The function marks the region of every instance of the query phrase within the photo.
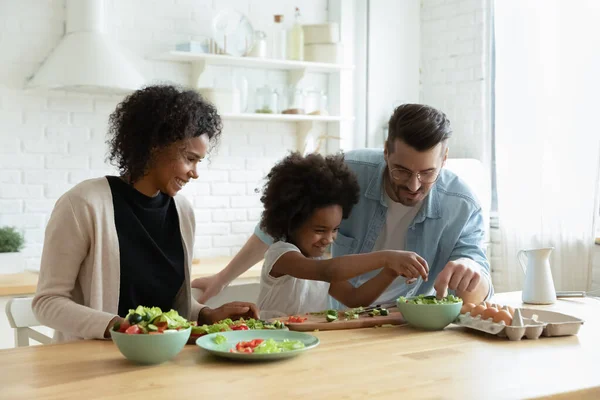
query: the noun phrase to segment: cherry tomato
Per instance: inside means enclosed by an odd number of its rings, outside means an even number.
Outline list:
[[[307,320],[307,318],[306,317],[294,316],[289,316],[288,321],[286,322],[291,323],[301,323]]]
[[[119,332],[123,333],[131,326],[129,322],[125,320],[122,322],[121,323],[119,328]]]
[[[126,329],[125,333],[128,334],[139,334],[142,332],[139,326],[137,325],[133,325]]]

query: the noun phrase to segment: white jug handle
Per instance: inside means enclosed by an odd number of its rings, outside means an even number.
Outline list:
[[[524,257],[525,257],[525,261],[526,259],[525,251],[524,250],[520,250],[517,254],[517,258],[522,269],[524,274],[526,274],[526,261],[524,263],[523,258]]]

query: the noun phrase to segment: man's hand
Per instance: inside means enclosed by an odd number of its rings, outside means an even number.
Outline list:
[[[448,290],[455,290],[457,295],[462,298],[466,302],[473,302],[476,304],[484,300],[489,290],[487,279],[482,279],[481,267],[477,263],[470,259],[463,258],[448,262],[436,279],[434,286],[438,299],[447,296]]]
[[[199,313],[198,322],[199,325],[206,324],[212,324],[227,318],[231,318],[233,321],[241,318],[253,318],[258,319],[259,317],[257,308],[255,304],[246,302],[230,302],[232,303],[227,303],[215,309],[207,307],[202,308]]]

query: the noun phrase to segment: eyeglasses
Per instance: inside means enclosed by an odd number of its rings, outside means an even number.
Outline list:
[[[413,175],[416,175],[419,182],[426,184],[434,183],[438,179],[441,168],[432,171],[420,172],[414,172],[409,170],[398,168],[390,170],[390,175],[395,181],[400,182],[406,182],[411,179]]]

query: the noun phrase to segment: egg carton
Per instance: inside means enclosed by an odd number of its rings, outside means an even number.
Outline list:
[[[584,322],[583,320],[572,316],[551,311],[543,310],[521,308],[515,310],[512,325],[506,325],[504,321],[497,323],[492,321],[492,319],[483,320],[480,315],[472,318],[470,311],[465,314],[460,314],[454,324],[501,337],[508,337],[508,339],[513,341],[520,340],[524,337],[531,339],[537,339],[543,336],[548,337],[576,335]]]

